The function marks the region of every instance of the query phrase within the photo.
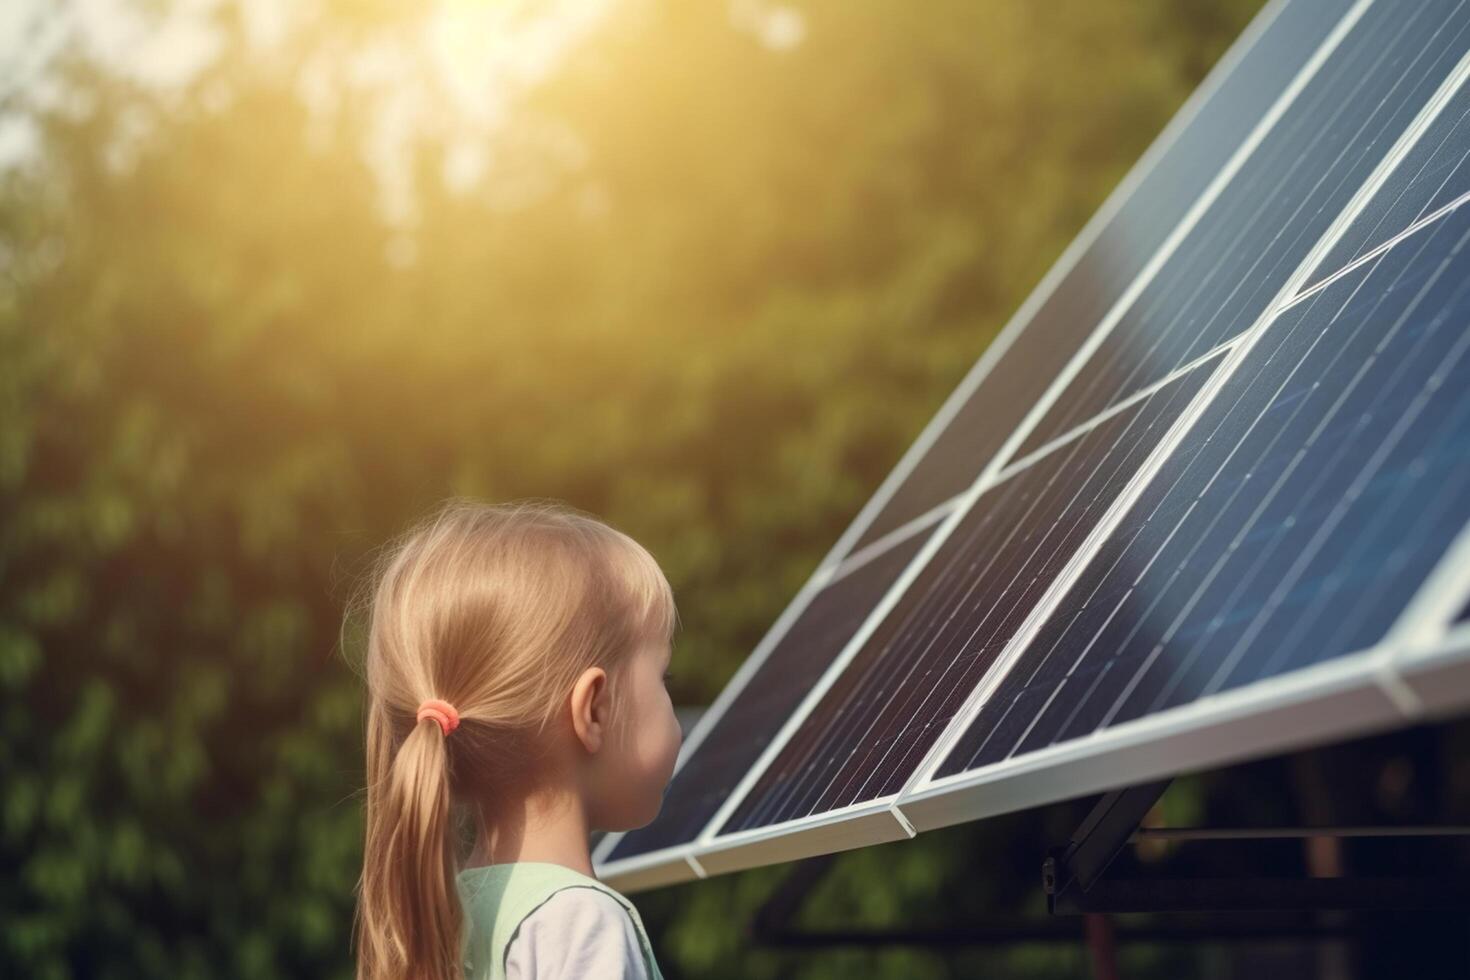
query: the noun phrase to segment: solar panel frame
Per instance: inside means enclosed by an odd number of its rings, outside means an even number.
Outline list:
[[[1429,718],[1464,707],[1463,691],[1470,689],[1470,622],[1462,618],[1470,599],[1470,524],[1455,539],[1405,612],[1392,637],[1394,651],[1390,668],[1393,675]]]
[[[1470,533],[1467,527],[1382,643],[1368,650],[1275,677],[1072,743],[1060,744],[985,769],[936,780],[931,775],[1011,661],[1003,655],[898,794],[768,827],[717,838],[716,831],[791,733],[793,723],[820,695],[813,691],[695,843],[671,850],[688,878],[910,837],[918,832],[1282,748],[1346,730],[1335,720],[1349,716],[1354,732],[1403,723],[1452,706],[1441,697],[1448,676],[1463,690],[1470,684],[1470,624],[1449,625],[1470,598]],[[1312,273],[1470,75],[1469,53],[1397,141],[1253,326],[1228,344],[1227,363],[1219,369],[1068,564],[1010,646],[1019,651],[1067,591],[1079,572],[1276,315],[1329,282],[1333,275],[1307,285]],[[1269,22],[1263,10],[1045,277],[924,431],[930,444],[988,371],[1050,291],[1105,223],[1104,210],[1119,208],[1150,163],[1183,128],[1186,112],[1199,110],[1209,85],[1217,86]],[[953,527],[966,507],[1004,471],[1027,462],[1006,460],[1069,380],[1059,377],[1008,444],[986,467],[970,490],[923,515],[925,525],[939,518]],[[850,556],[846,552],[886,500],[875,494],[756,650],[760,654]],[[630,891],[667,882],[644,874],[644,854],[619,866],[599,866],[599,875]],[[916,441],[879,490],[891,495],[928,446]],[[897,583],[844,653],[852,653],[912,578],[913,567]],[[726,706],[759,663],[754,653],[710,710]],[[1334,46],[1372,1],[1359,0],[1332,35]],[[681,765],[713,722],[700,721],[681,755]],[[1420,227],[1447,211],[1448,206],[1415,222]],[[1330,49],[1326,42],[1311,63],[1318,67]],[[618,835],[609,835],[597,855],[609,852]],[[1412,231],[1413,227],[1373,250],[1378,253]],[[828,673],[834,677],[851,657],[843,656]],[[1287,0],[1276,0],[1268,9],[1273,18]],[[1353,258],[1354,268],[1372,255]]]
[[[1466,526],[1450,546],[1440,564],[1423,585],[1405,611],[1405,619],[1417,628],[1418,633],[1407,633],[1400,637],[1401,644],[1411,656],[1415,646],[1425,641],[1432,642],[1443,633],[1454,629],[1470,600],[1470,525]]]
[[[1421,640],[1412,645],[1392,651],[1389,669],[1396,683],[1400,684],[1414,700],[1417,710],[1410,721],[1431,720],[1464,710],[1464,691],[1470,684],[1470,622],[1461,622],[1435,639],[1428,641]]]

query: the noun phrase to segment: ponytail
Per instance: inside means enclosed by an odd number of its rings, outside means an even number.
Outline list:
[[[357,924],[358,980],[463,980],[463,911],[457,891],[446,734],[432,717],[424,715],[395,751],[390,724],[379,704],[370,707],[367,748],[367,812],[363,873],[360,881]]]

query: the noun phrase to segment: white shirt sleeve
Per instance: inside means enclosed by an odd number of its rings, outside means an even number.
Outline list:
[[[507,948],[505,964],[507,980],[569,980],[592,977],[614,980],[648,980],[635,926],[627,910],[609,895],[590,887],[562,888],[523,920],[519,929]]]

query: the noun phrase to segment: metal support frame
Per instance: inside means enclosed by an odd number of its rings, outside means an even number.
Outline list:
[[[1124,847],[1143,840],[1240,841],[1325,837],[1384,838],[1470,836],[1470,826],[1423,827],[1139,828],[1139,823],[1170,784],[1166,781],[1109,793],[1097,803],[1066,846],[1056,849],[1044,860],[1042,877],[1051,913],[1060,916],[1118,913],[1229,912],[1275,910],[1470,910],[1470,883],[1458,877],[1256,877],[1188,879],[1106,878],[1103,872]]]

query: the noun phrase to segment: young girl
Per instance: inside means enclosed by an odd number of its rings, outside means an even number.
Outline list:
[[[456,497],[389,545],[348,614],[367,612],[366,841],[355,928],[359,980],[461,980],[465,978],[660,977],[638,912],[624,897],[592,877],[589,832],[640,828],[656,816],[677,755],[681,735],[664,683],[677,618],[670,587],[652,556],[628,536],[579,511],[553,502],[525,501],[496,506]],[[475,827],[476,840],[463,863],[457,857],[456,815]]]

